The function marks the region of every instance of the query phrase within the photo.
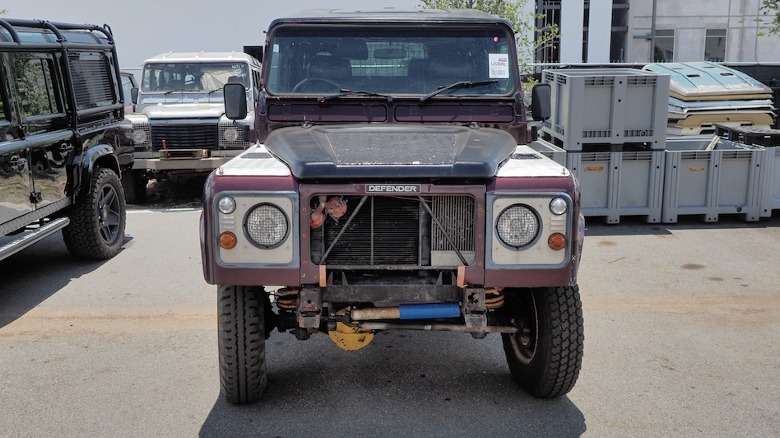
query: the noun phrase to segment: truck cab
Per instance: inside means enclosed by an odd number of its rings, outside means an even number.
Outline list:
[[[260,62],[249,54],[234,52],[168,52],[148,59],[143,63],[140,86],[132,94],[136,112],[127,116],[133,127],[132,139],[135,147],[135,160],[132,171],[128,173],[126,192],[129,203],[144,202],[148,180],[207,173],[240,153],[254,141],[254,112],[250,111],[243,120],[230,120],[224,117],[223,85],[236,82],[245,88],[248,108],[253,108],[257,97],[260,72]]]
[[[505,20],[472,10],[385,11],[310,10],[273,21],[267,33],[261,95],[255,108],[258,144],[216,169],[206,181],[201,229],[202,258],[205,281],[218,286],[220,379],[225,398],[234,404],[259,401],[267,382],[264,342],[272,331],[288,332],[303,340],[322,332],[347,351],[368,347],[377,332],[389,330],[443,330],[469,334],[476,338],[501,335],[510,372],[519,385],[538,398],[553,398],[566,393],[575,385],[582,358],[582,314],[577,278],[584,231],[578,183],[570,171],[526,146],[529,136],[512,25]],[[226,115],[239,121],[247,115],[243,88],[226,84]],[[535,112],[543,118],[550,108],[541,98],[549,88],[536,88]]]

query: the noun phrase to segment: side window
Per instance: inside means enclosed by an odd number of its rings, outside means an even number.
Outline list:
[[[9,119],[8,110],[10,109],[7,103],[5,88],[6,81],[5,80],[5,74],[0,68],[0,123],[5,122],[11,120]]]
[[[84,109],[110,105],[118,102],[118,91],[115,86],[110,62],[107,54],[96,52],[82,52],[69,55],[69,62],[71,70],[77,109]]]
[[[122,85],[124,97],[126,102],[130,101],[131,94],[131,90],[135,85],[133,80],[131,76],[123,73],[122,76]]]
[[[29,117],[60,113],[62,112],[62,102],[53,78],[54,64],[52,59],[46,55],[27,53],[17,53],[12,55],[12,63],[15,71],[17,87],[19,94],[19,103],[24,114]]]

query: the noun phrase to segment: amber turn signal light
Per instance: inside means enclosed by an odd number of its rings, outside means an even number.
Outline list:
[[[553,233],[548,240],[548,245],[551,249],[556,250],[563,250],[566,246],[566,238],[563,234],[559,233]]]
[[[224,249],[231,249],[235,247],[237,243],[237,239],[235,234],[227,231],[220,234],[219,240],[220,246]]]

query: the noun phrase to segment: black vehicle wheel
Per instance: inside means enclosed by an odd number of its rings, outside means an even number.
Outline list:
[[[70,224],[63,229],[63,235],[66,246],[71,253],[78,257],[90,259],[108,259],[117,254],[123,242],[125,235],[126,209],[124,195],[120,181],[115,172],[109,169],[101,168],[96,168],[91,179],[88,193],[80,198],[71,208],[69,216]]]
[[[503,345],[509,367],[514,380],[531,395],[538,398],[554,398],[565,394],[572,389],[578,377],[582,362],[584,338],[582,308],[578,286],[571,287],[541,288],[516,292],[510,303],[510,322],[520,330],[514,334],[502,334]]]
[[[223,286],[218,289],[218,335],[220,382],[221,388],[228,402],[236,404],[252,403],[260,400],[267,385],[267,378],[265,356],[265,344],[266,336],[265,317],[266,297],[262,287],[235,286]]]
[[[124,173],[122,181],[126,202],[129,204],[140,204],[146,201],[148,178],[144,172],[129,170]]]

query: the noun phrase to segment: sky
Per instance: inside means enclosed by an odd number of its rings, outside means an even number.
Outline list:
[[[370,10],[392,7],[403,9],[417,8],[420,4],[420,0],[333,0],[329,1],[309,0],[235,0],[229,1],[207,0],[0,0],[0,10],[8,10],[4,18],[37,19],[59,22],[94,24],[99,25],[108,24],[112,29],[116,42],[120,67],[124,69],[138,69],[144,60],[155,55],[170,51],[242,51],[244,45],[264,45],[264,32],[273,19],[289,15],[306,8],[337,8],[341,9]]]

